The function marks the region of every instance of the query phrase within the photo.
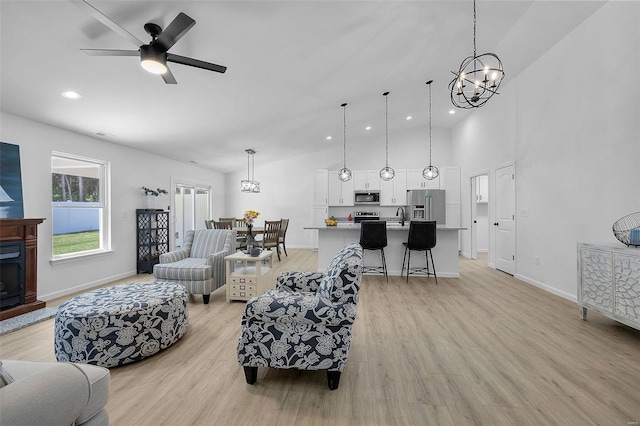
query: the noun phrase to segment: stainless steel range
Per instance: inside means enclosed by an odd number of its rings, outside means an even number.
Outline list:
[[[358,211],[360,212],[355,212],[353,213],[354,223],[359,223],[364,220],[379,220],[380,218],[380,213],[377,211]]]

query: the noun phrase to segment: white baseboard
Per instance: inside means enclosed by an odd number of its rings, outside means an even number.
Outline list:
[[[559,296],[565,299],[569,300],[573,302],[577,302],[576,296],[557,289],[540,282],[527,277],[517,273],[514,277],[524,282]]]
[[[91,289],[107,283],[115,281],[131,276],[137,275],[136,271],[131,271],[105,278],[81,285],[60,291],[47,294],[43,295],[38,295],[38,299],[46,301],[69,295],[75,293]]]

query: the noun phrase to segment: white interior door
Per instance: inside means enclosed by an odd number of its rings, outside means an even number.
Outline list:
[[[515,167],[513,164],[496,169],[496,179],[495,204],[496,218],[494,224],[496,232],[496,268],[512,275],[515,275],[515,242],[516,238],[515,231]]]
[[[477,259],[477,215],[476,188],[477,182],[476,177],[470,177],[471,187],[471,197],[470,201],[471,211],[471,230],[470,234],[471,240],[471,251],[470,255],[471,259]]]

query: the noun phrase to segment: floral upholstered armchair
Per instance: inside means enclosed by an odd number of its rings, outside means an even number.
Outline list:
[[[238,346],[238,361],[243,366],[247,383],[252,384],[257,380],[257,367],[292,368],[307,370],[327,370],[328,385],[331,390],[338,388],[341,373],[345,367],[351,340],[351,329],[356,317],[357,305],[362,273],[363,250],[359,244],[350,244],[341,249],[324,272],[282,272],[277,279],[276,288],[248,301],[243,314],[241,325],[242,330]]]

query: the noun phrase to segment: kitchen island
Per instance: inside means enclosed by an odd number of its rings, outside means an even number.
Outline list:
[[[318,270],[323,271],[339,250],[346,245],[353,242],[358,242],[360,237],[360,224],[350,223],[340,223],[336,226],[317,225],[307,226],[303,229],[318,230]],[[457,226],[437,225],[436,245],[432,251],[437,277],[459,277],[458,252],[458,231],[467,229]],[[388,275],[397,276],[401,275],[404,251],[403,242],[407,242],[409,227],[408,223],[403,226],[399,223],[387,222],[387,240],[388,244],[385,250],[385,255]],[[380,265],[380,252],[365,250],[364,261],[366,265]],[[411,259],[412,266],[425,265],[425,255],[414,252]]]

